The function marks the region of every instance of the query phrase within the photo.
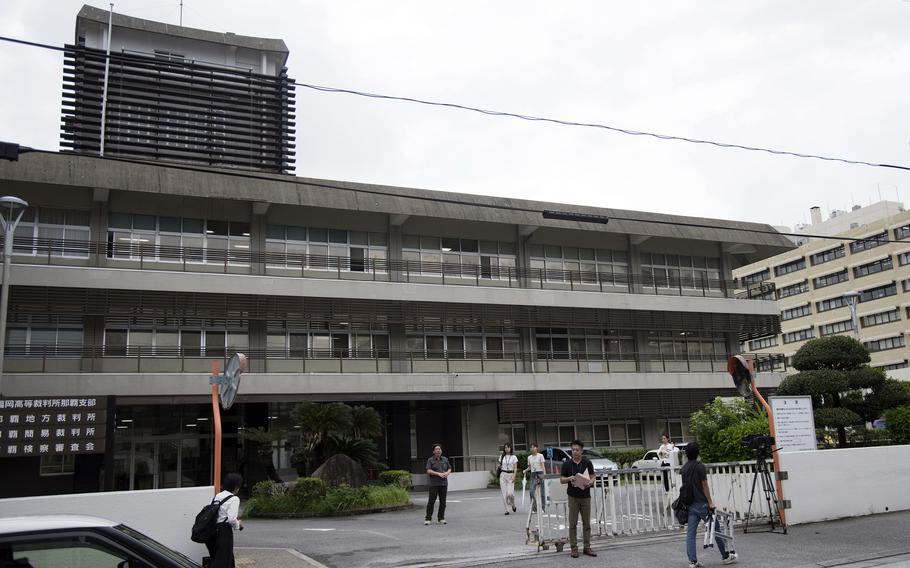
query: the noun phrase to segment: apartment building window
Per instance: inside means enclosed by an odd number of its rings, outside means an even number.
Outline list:
[[[783,310],[781,313],[781,319],[785,321],[811,315],[811,304],[807,303],[807,304]]]
[[[110,212],[107,251],[108,258],[131,260],[154,260],[162,262],[176,262],[250,264],[250,224],[246,222],[159,216]]]
[[[444,272],[447,275],[474,278],[478,276],[487,279],[509,278],[510,272],[516,265],[515,243],[506,242],[419,235],[404,235],[402,239],[402,259],[411,263],[408,269],[412,272],[419,272],[438,275]]]
[[[611,330],[576,328],[536,328],[535,333],[537,359],[627,360],[635,360],[636,355],[634,333],[630,330]]]
[[[267,265],[274,267],[307,268],[317,270],[342,270],[354,272],[362,272],[374,270],[386,271],[387,245],[387,234],[314,227],[268,224],[266,230],[266,243]],[[377,262],[372,266],[368,260]]]
[[[842,307],[847,306],[846,299],[842,296],[838,296],[836,297],[816,302],[816,311],[819,313]]]
[[[758,272],[747,275],[742,277],[741,280],[743,285],[746,286],[757,284],[770,278],[770,268],[766,268]]]
[[[905,339],[903,335],[897,335],[897,336],[870,341],[863,342],[864,347],[871,353],[876,352],[900,348],[905,347]]]
[[[46,255],[49,249],[52,256],[79,258],[88,258],[89,252],[88,242],[90,238],[90,212],[78,210],[28,207],[25,211],[14,234],[14,255]]]
[[[777,337],[775,336],[768,337],[750,341],[749,346],[750,351],[754,351],[774,347],[778,345]]]
[[[910,279],[905,279],[901,281],[902,291],[905,293],[909,291],[910,291]]]
[[[896,228],[894,228],[894,236],[895,240],[901,240],[907,238],[910,234],[910,223]]]
[[[681,331],[649,331],[647,335],[647,344],[642,353],[652,356],[658,354],[662,360],[727,360],[726,340],[724,334],[720,333]]]
[[[902,361],[875,366],[875,367],[884,371],[895,370],[899,369],[908,368],[908,359],[901,360]]]
[[[528,246],[531,269],[544,271],[544,278],[549,281],[567,281],[570,277],[577,281],[594,284],[602,282],[613,285],[626,285],[628,281],[628,257],[626,251],[580,247],[568,247],[553,245],[532,244]]]
[[[783,334],[783,343],[786,344],[802,341],[814,338],[813,328],[811,327],[805,329],[794,331]]]
[[[900,320],[900,310],[896,308],[895,309],[867,315],[860,317],[861,327],[871,327],[889,323]]]
[[[826,336],[853,330],[852,320],[845,320],[837,322],[825,324],[819,326],[819,334],[821,338]]]
[[[103,349],[105,356],[140,356],[144,353],[149,356],[176,357],[224,357],[231,353],[246,351],[249,347],[248,322],[244,320],[229,320],[186,318],[109,318],[105,323]]]
[[[870,301],[897,294],[895,282],[891,282],[891,283],[865,290],[860,292],[860,302]]]
[[[910,261],[910,251],[898,254],[898,262],[900,266],[902,266],[907,265]]]
[[[887,270],[892,270],[893,264],[890,255],[889,257],[855,267],[853,268],[854,278],[858,278],[881,272]]]
[[[856,241],[851,242],[850,245],[851,254],[855,254],[863,251],[868,250],[887,244],[887,231],[882,232]]]
[[[84,333],[80,316],[64,316],[11,314],[8,320],[6,339],[6,357],[11,358],[37,358],[49,356],[66,357],[81,357]]]
[[[844,282],[849,279],[848,271],[845,267],[843,270],[813,278],[813,288],[818,289]]]
[[[778,288],[778,298],[780,299],[796,295],[807,292],[809,289],[807,280],[804,280],[788,286]]]
[[[544,423],[539,427],[538,434],[543,446],[569,446],[574,439],[579,439],[588,447],[600,448],[611,447],[639,447],[643,445],[641,421],[631,421],[608,421],[561,423]]]
[[[839,245],[839,246],[816,253],[812,254],[810,258],[811,263],[813,266],[829,262],[845,256],[845,249],[844,245]]]
[[[712,288],[718,288],[720,279],[720,258],[710,257],[655,253],[641,253],[641,267],[643,284],[661,287],[697,289]]]
[[[448,326],[434,325],[410,326],[406,327],[406,339],[407,351],[415,356],[423,356],[429,359],[511,359],[520,355],[520,336],[517,328],[489,326]]]
[[[267,332],[266,339],[267,357],[282,358],[390,358],[390,344],[388,326],[381,324],[348,324],[344,323],[277,321],[271,320],[266,323]]]
[[[803,257],[796,260],[774,267],[775,276],[781,276],[795,272],[806,268],[806,259]]]

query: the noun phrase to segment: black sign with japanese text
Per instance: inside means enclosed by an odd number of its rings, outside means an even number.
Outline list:
[[[85,398],[55,398],[0,398],[0,457],[26,457],[48,455],[104,453],[107,416],[107,397]]]

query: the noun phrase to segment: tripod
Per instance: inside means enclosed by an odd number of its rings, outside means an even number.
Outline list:
[[[766,461],[767,456],[762,452],[757,453],[756,469],[753,476],[752,485],[743,533],[748,533],[752,507],[755,496],[756,488],[759,478],[761,479],[763,493],[768,506],[770,528],[767,532],[778,532],[779,528],[782,535],[787,533],[787,528],[780,519],[780,514],[777,495],[772,477]],[[778,527],[775,526],[775,515],[778,520]]]

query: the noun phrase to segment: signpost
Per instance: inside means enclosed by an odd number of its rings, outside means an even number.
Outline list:
[[[776,444],[780,452],[785,453],[817,450],[817,444],[811,396],[771,396],[770,401],[776,434]]]

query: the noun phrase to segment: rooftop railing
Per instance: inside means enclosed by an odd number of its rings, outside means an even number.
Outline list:
[[[337,256],[251,251],[247,249],[181,247],[132,242],[99,242],[65,239],[38,239],[15,237],[14,250],[17,262],[53,265],[78,265],[150,270],[261,275],[287,277],[376,281],[579,291],[736,298],[741,299],[774,299],[774,284],[769,282],[742,286],[735,280],[709,278],[701,272],[682,275],[634,274],[486,265],[467,263],[430,262]]]

